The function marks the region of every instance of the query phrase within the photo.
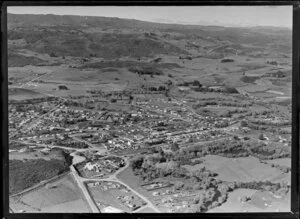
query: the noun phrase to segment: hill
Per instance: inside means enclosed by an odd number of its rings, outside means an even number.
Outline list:
[[[199,52],[204,56],[217,58],[228,55],[243,54],[243,55],[253,53],[253,50],[258,51],[268,51],[268,53],[291,53],[291,31],[287,29],[273,28],[234,28],[211,26],[168,24],[155,23],[135,20],[103,17],[99,17],[60,15],[24,15],[8,14],[8,40],[13,41],[24,39],[26,44],[19,45],[14,47],[21,49],[29,49],[36,52],[49,54],[54,53],[58,56],[99,57],[107,59],[125,57],[131,57],[135,58],[144,57],[152,57],[158,54],[171,55],[189,54]]]

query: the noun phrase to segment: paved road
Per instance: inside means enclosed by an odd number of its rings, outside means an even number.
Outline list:
[[[73,165],[70,166],[70,167],[72,175],[73,175],[79,187],[83,193],[93,213],[99,213],[100,211],[97,206],[96,204],[90,195],[86,187],[83,182],[79,177],[78,174]]]
[[[89,181],[110,181],[122,184],[130,190],[136,195],[146,202],[149,207],[153,208],[155,212],[160,212],[158,208],[146,197],[136,191],[131,187],[125,183],[119,180],[116,176],[124,170],[129,166],[129,162],[126,158],[122,158],[125,160],[126,165],[118,170],[107,178],[103,179],[91,179],[80,177],[72,164],[70,167],[71,172],[79,187],[82,191],[89,205],[94,213],[99,213],[100,211],[95,203],[93,199],[90,195],[85,185],[84,186],[84,182]],[[36,144],[37,146],[50,147],[52,148],[55,147],[71,150],[75,150],[72,148],[60,146],[56,146],[43,144]],[[74,149],[77,151],[72,153],[75,153],[81,151],[90,150],[88,149]],[[26,143],[24,144],[28,144],[30,143]]]
[[[119,183],[126,187],[130,190],[136,195],[146,202],[148,206],[154,209],[154,211],[159,212],[160,212],[158,208],[146,197],[138,192],[127,184],[122,181],[120,181],[117,177],[118,174],[126,169],[129,165],[129,163],[127,159],[126,158],[122,158],[125,159],[126,165],[111,175],[107,178],[103,179],[87,178],[80,177],[77,172],[73,166],[73,170],[76,171],[76,177],[81,183],[82,184],[87,181],[99,181],[114,182]]]

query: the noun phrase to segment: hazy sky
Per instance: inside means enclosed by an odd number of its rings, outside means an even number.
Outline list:
[[[7,8],[9,13],[24,14],[47,14],[70,15],[98,16],[111,17],[127,18],[148,21],[164,23],[196,24],[209,25],[238,26],[269,26],[292,27],[292,6],[164,6],[94,6],[77,6],[79,7],[71,6],[56,6],[52,7],[48,6],[34,6],[12,7],[13,6]]]

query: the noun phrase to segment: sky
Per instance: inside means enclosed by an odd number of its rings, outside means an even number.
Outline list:
[[[197,25],[213,25],[241,27],[256,26],[268,26],[285,27],[292,28],[292,6],[92,6],[26,6],[19,7],[15,6],[11,6],[7,8],[8,13],[21,14],[46,14],[69,15],[94,16],[114,17],[125,18],[162,23],[194,24]]]

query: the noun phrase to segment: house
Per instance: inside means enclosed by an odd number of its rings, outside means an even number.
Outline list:
[[[120,209],[110,206],[108,206],[102,209],[101,210],[102,213],[123,213],[124,211]]]
[[[90,162],[89,162],[85,164],[84,169],[86,169],[90,171],[95,170],[96,168],[96,170],[100,168],[100,165],[97,163],[93,164]]]
[[[157,192],[153,192],[152,194],[153,196],[157,196],[161,193]]]
[[[44,153],[48,153],[52,150],[49,148],[45,148],[40,151]]]

